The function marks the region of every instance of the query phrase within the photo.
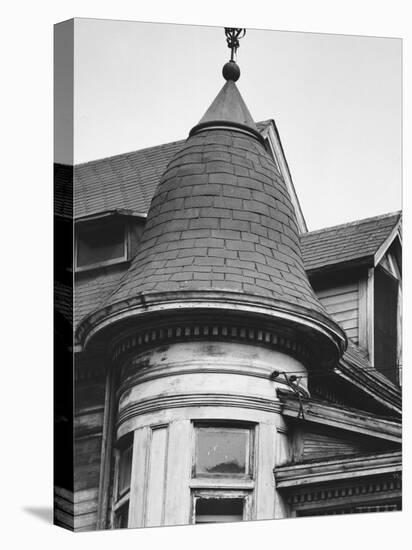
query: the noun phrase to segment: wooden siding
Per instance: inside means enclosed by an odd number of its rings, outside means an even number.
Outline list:
[[[97,526],[98,506],[98,498],[100,477],[104,408],[105,398],[105,382],[104,363],[102,357],[85,353],[80,353],[75,357],[76,374],[74,431],[75,435],[74,448],[74,519],[73,523],[75,531],[84,531],[95,530]]]
[[[292,437],[293,437],[293,462],[304,462],[308,460],[350,455],[378,450],[385,450],[394,445],[391,443],[383,442],[372,438],[358,435],[353,433],[348,434],[339,430],[334,430],[323,428],[312,428],[307,431],[297,427]]]
[[[56,525],[60,526],[70,530],[74,530],[74,495],[72,491],[69,491],[61,487],[55,486],[54,489],[54,521]]]
[[[74,527],[75,530],[96,530],[98,499],[98,491],[100,475],[100,460],[102,439],[100,434],[95,435],[90,435],[75,441],[75,462]]]
[[[359,285],[358,281],[347,283],[316,290],[316,293],[321,302],[328,312],[341,326],[345,331],[348,337],[357,344],[359,340]]]

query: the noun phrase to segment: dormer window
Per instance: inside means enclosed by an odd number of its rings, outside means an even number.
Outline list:
[[[76,271],[82,271],[94,268],[112,265],[124,261],[128,260],[128,248],[127,227],[125,221],[121,219],[103,218],[105,219],[83,222],[79,223],[77,227],[75,258]]]

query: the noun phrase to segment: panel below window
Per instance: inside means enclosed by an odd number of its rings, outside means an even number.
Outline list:
[[[209,523],[232,522],[243,521],[244,499],[240,498],[199,498],[196,500],[195,523]]]

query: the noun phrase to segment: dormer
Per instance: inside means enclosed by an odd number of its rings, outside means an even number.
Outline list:
[[[74,267],[76,273],[86,272],[123,264],[129,262],[136,252],[137,247],[144,225],[145,217],[126,210],[116,210],[93,214],[76,219],[75,229]]]
[[[401,299],[402,259],[401,214],[398,212],[307,233],[301,237],[303,255],[306,269],[312,285],[318,297],[330,315],[341,325],[350,340],[357,345],[372,366],[389,380],[396,384],[401,385]]]

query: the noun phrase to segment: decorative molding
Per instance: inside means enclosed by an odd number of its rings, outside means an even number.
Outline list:
[[[202,323],[194,324],[190,321],[180,323],[167,326],[140,329],[118,339],[112,348],[112,361],[118,361],[124,355],[137,349],[141,351],[148,347],[155,346],[170,342],[209,340],[229,342],[238,342],[263,345],[282,351],[290,355],[294,355],[306,362],[310,356],[308,348],[291,336],[287,336],[279,331],[269,330],[226,323]]]
[[[341,506],[350,505],[354,506],[358,505],[362,502],[386,502],[389,500],[399,500],[402,494],[401,492],[402,486],[401,477],[397,475],[391,475],[355,483],[349,483],[340,486],[318,487],[311,490],[300,490],[289,494],[286,498],[287,503],[295,510],[313,508],[335,508]]]
[[[119,413],[117,425],[118,427],[126,421],[134,417],[162,410],[177,408],[200,407],[234,407],[251,409],[274,413],[279,413],[281,409],[281,405],[278,401],[246,395],[235,395],[210,393],[208,394],[187,394],[159,395],[149,399],[139,400],[139,402],[128,405]]]
[[[401,219],[401,215],[399,219],[394,227],[391,233],[385,241],[381,245],[379,249],[375,252],[374,259],[374,267],[378,266],[386,252],[387,252],[391,245],[397,237],[400,241],[400,235],[399,230],[401,223],[402,217]]]
[[[230,374],[258,378],[272,381],[267,370],[250,367],[242,367],[234,368],[218,367],[206,365],[201,361],[190,361],[190,366],[185,367],[180,365],[174,367],[169,365],[152,366],[144,370],[139,370],[137,365],[128,365],[123,368],[121,377],[123,380],[115,394],[119,397],[127,390],[140,384],[150,381],[173,376],[196,374]],[[276,387],[282,385],[286,389],[290,387],[284,379],[280,377],[276,381]],[[305,372],[302,368],[302,374]]]
[[[171,315],[174,319],[179,314],[198,317],[208,315],[253,315],[263,327],[267,327],[268,323],[276,324],[279,331],[282,326],[296,334],[296,340],[306,339],[311,345],[312,355],[318,356],[317,361],[325,366],[333,366],[347,346],[347,339],[343,330],[325,315],[298,305],[263,296],[250,295],[237,292],[217,291],[171,291],[171,292],[137,295],[92,313],[84,319],[77,331],[78,338],[87,346],[89,341],[104,329],[108,329],[116,323],[124,323],[139,319],[147,324],[148,319],[157,319],[159,323],[159,313],[164,320]]]
[[[228,130],[244,134],[255,139],[263,145],[264,143],[264,139],[258,130],[254,130],[252,127],[231,121],[218,120],[214,121],[210,121],[198,124],[190,130],[189,137],[204,131],[217,130]]]

